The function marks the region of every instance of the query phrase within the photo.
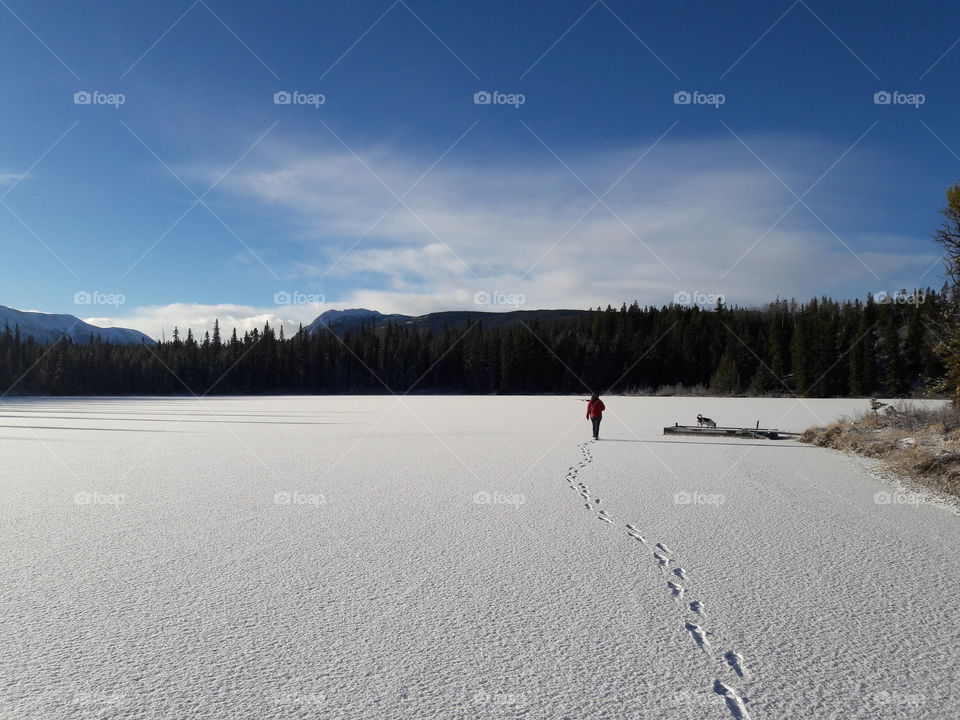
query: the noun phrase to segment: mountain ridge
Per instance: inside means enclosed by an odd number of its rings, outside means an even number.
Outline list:
[[[308,334],[314,334],[326,328],[339,336],[366,327],[382,328],[390,324],[411,326],[436,331],[461,328],[476,322],[481,322],[485,328],[504,327],[534,322],[549,323],[572,319],[587,314],[587,310],[568,309],[548,310],[515,310],[500,312],[464,310],[454,311],[439,311],[422,315],[384,314],[378,311],[364,308],[355,308],[344,310],[327,310],[303,329]]]
[[[92,342],[94,338],[98,337],[105,342],[128,345],[145,343],[151,345],[155,344],[154,340],[142,332],[130,328],[114,327],[104,328],[87,323],[73,315],[20,310],[0,305],[0,332],[7,326],[12,332],[18,327],[22,337],[31,337],[38,343],[54,342],[65,335],[75,342],[84,343]]]

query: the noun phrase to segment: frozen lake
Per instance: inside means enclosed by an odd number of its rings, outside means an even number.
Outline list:
[[[693,422],[698,411],[726,425],[772,426],[795,431],[865,408],[865,400],[609,398],[599,443],[590,443],[584,403],[561,397],[281,397],[192,399],[5,399],[0,407],[0,569],[3,593],[0,718],[157,718],[691,718],[952,718],[959,708],[960,528],[955,512],[889,486],[871,475],[865,461],[790,441],[749,441],[660,435],[663,425]]]

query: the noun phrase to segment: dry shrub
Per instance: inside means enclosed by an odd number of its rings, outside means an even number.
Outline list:
[[[881,459],[897,474],[943,493],[960,496],[960,411],[951,406],[928,408],[907,401],[899,403],[887,412],[875,413],[869,410],[854,418],[822,427],[810,428],[800,435],[799,441]]]

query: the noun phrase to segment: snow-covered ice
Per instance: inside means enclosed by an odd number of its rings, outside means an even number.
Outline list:
[[[607,398],[600,442],[592,443],[583,403],[566,397],[388,397],[5,399],[0,407],[0,571],[2,578],[0,717],[21,719],[98,718],[656,718],[847,719],[956,717],[959,702],[960,527],[956,513],[875,478],[867,461],[792,442],[660,435],[663,425],[691,422],[699,411],[725,425],[772,426],[795,431],[865,407],[864,400]]]

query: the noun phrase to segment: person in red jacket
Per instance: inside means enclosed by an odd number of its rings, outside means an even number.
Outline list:
[[[605,409],[605,405],[599,398],[597,394],[592,394],[591,398],[587,406],[586,417],[591,420],[592,424],[593,436],[594,440],[599,440],[599,428],[602,417],[602,413]]]

